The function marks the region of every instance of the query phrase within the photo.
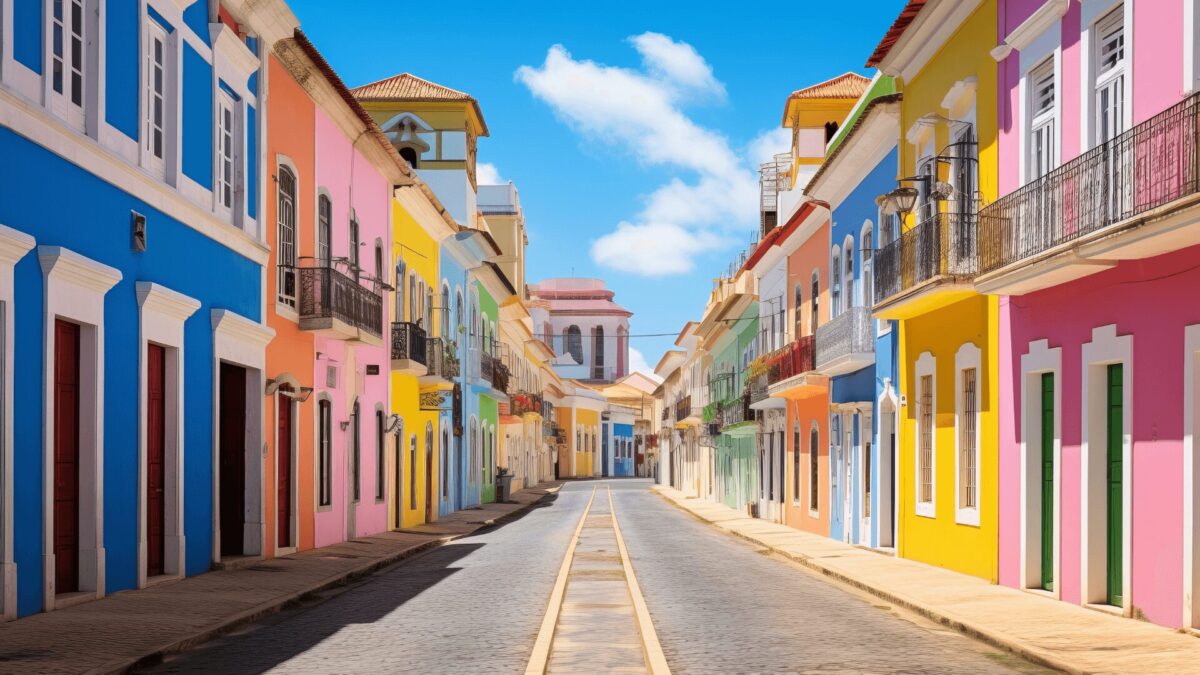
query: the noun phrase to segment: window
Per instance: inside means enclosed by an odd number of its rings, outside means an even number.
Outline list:
[[[841,309],[841,266],[839,249],[835,247],[832,254],[830,270],[831,283],[830,287],[831,299],[830,313],[832,317],[837,315]]]
[[[916,216],[916,222],[920,224],[930,219],[937,212],[937,203],[931,197],[931,188],[938,179],[936,158],[928,154],[918,161],[917,172],[918,176],[925,177],[925,180],[917,181],[918,197]]]
[[[376,425],[377,429],[376,438],[377,449],[376,454],[376,481],[375,500],[382,501],[385,496],[385,481],[384,470],[386,445],[385,418],[383,410],[376,410]]]
[[[973,367],[960,370],[960,382],[961,390],[959,428],[959,509],[974,509],[978,507],[978,486],[976,482],[977,454],[978,450],[977,441],[977,369]]]
[[[278,301],[291,307],[296,308],[296,241],[295,237],[296,211],[296,178],[290,169],[280,165],[277,176],[278,202],[277,216],[278,222],[277,262],[278,270]]]
[[[410,435],[409,448],[409,507],[411,511],[417,509],[417,482],[416,478],[417,472],[417,435],[414,433]]]
[[[1096,71],[1095,86],[1096,132],[1095,143],[1099,145],[1111,140],[1124,131],[1124,118],[1125,39],[1123,21],[1123,6],[1119,6],[1099,21],[1095,26],[1096,43]]]
[[[427,422],[425,437],[425,457],[426,461],[425,472],[432,472],[432,467],[435,438],[433,427],[431,422]],[[432,492],[434,488],[431,481],[426,481],[427,489]],[[432,495],[427,495],[427,505],[432,499]]]
[[[854,290],[854,266],[853,245],[852,241],[848,238],[843,251],[844,269],[844,279],[845,287],[843,311],[848,310],[856,305]]]
[[[383,284],[383,249],[381,243],[377,242],[374,249],[374,277],[377,284]]]
[[[423,326],[426,331],[432,331],[433,327],[433,322],[432,318],[433,314],[433,292],[431,287],[426,287],[425,291],[424,314],[423,312],[424,320]]]
[[[1031,70],[1027,77],[1030,102],[1030,116],[1028,172],[1029,181],[1048,174],[1056,165],[1055,120],[1056,85],[1055,80],[1054,58],[1052,57]]]
[[[802,306],[803,300],[802,285],[798,283],[794,287],[794,339],[798,339],[802,333]]]
[[[468,472],[470,484],[473,486],[476,482],[476,475],[473,468],[479,466],[479,430],[475,419],[472,418],[470,430],[470,447],[469,451],[471,468]]]
[[[571,325],[566,330],[566,347],[568,352],[578,365],[584,363],[583,356],[581,331],[578,325]]]
[[[359,225],[356,215],[352,211],[349,224],[349,261],[356,280],[360,277],[360,257],[359,253],[360,243],[360,238]]]
[[[409,299],[408,306],[409,316],[407,320],[415,322],[418,312],[418,302],[416,272],[413,271],[409,273],[408,284],[408,295]]]
[[[354,502],[359,502],[361,495],[361,487],[360,483],[361,471],[361,432],[360,411],[359,402],[356,400],[353,405],[351,431],[352,437],[351,441],[352,451],[351,461],[352,467],[352,498]]]
[[[160,178],[165,175],[167,96],[167,34],[164,28],[153,20],[146,21],[145,46],[146,50],[145,59],[143,113],[145,117],[144,131],[142,138],[142,150],[145,167]],[[61,0],[55,0],[55,6],[61,4]],[[72,6],[80,1],[73,0]]]
[[[809,457],[809,508],[811,512],[819,512],[819,433],[817,428],[814,424],[810,432]]]
[[[933,376],[929,374],[919,376],[918,431],[918,503],[932,505],[934,500],[933,487],[934,483],[933,468]]]
[[[604,368],[604,353],[605,349],[604,338],[604,330],[602,326],[596,326],[594,330],[593,347],[593,379],[602,379],[605,377]]]
[[[319,442],[318,451],[318,506],[330,506],[332,502],[332,424],[331,401],[327,399],[321,399],[318,403]]]
[[[217,101],[217,177],[216,186],[218,207],[222,212],[233,213],[241,184],[240,175],[240,134],[238,128],[238,105],[234,98],[223,90],[219,90]]]
[[[862,419],[863,449],[861,473],[863,484],[862,492],[863,496],[863,518],[871,518],[872,486],[871,474],[872,466],[872,437],[873,429],[871,417],[865,415]]]
[[[444,340],[449,340],[451,336],[449,323],[450,317],[450,291],[448,285],[443,285],[441,293],[441,305],[439,308],[441,321],[440,334]]]
[[[53,0],[51,22],[50,61],[52,98],[55,112],[63,117],[73,126],[80,129],[84,127],[84,109],[86,60],[84,31],[85,27],[84,0]]]
[[[465,324],[462,323],[464,318],[463,309],[463,296],[461,290],[456,290],[456,300],[455,311],[456,331]]]
[[[330,265],[332,256],[331,251],[332,227],[332,206],[330,198],[322,193],[318,200],[318,234],[317,253],[318,263],[322,266]]]
[[[861,239],[860,254],[862,258],[861,271],[863,281],[862,286],[862,305],[869,308],[874,302],[873,273],[873,239],[872,224],[867,220]]]
[[[407,264],[403,259],[399,259],[396,264],[395,271],[395,280],[394,284],[395,288],[395,321],[404,321],[405,315],[406,300],[405,287],[405,280],[407,276]]]
[[[798,423],[794,426],[793,449],[793,501],[798,504],[800,500],[801,462],[800,458],[802,444],[800,427]]]
[[[809,334],[814,334],[818,326],[819,308],[819,276],[815,269],[812,275],[810,299],[811,310],[810,325],[810,329]]]
[[[448,430],[443,427],[441,437],[441,463],[440,467],[441,471],[441,479],[442,499],[448,498],[449,473],[448,456],[449,441]]]

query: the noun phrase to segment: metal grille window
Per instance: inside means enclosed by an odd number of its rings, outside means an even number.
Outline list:
[[[809,509],[813,511],[819,511],[819,460],[818,449],[819,437],[818,430],[814,427],[810,433],[809,456]]]
[[[919,408],[919,427],[918,431],[919,439],[918,457],[919,487],[918,502],[923,503],[933,503],[933,431],[932,388],[933,384],[931,375],[924,375],[920,377]]]
[[[287,167],[280,167],[278,173],[278,212],[277,216],[278,222],[277,262],[278,268],[278,301],[294,308],[296,304],[296,231],[295,227],[296,221],[296,178]]]
[[[319,434],[318,445],[318,506],[330,506],[332,501],[332,478],[331,474],[332,462],[332,423],[331,402],[327,399],[321,399],[318,404]]]
[[[218,152],[217,181],[217,193],[219,206],[226,210],[233,210],[237,184],[241,182],[236,179],[237,170],[236,161],[236,104],[233,98],[222,90],[218,97],[218,124],[217,147]]]
[[[962,393],[960,427],[960,472],[959,481],[960,489],[959,502],[960,508],[976,508],[978,487],[976,479],[977,455],[977,372],[975,368],[968,368],[961,371]]]

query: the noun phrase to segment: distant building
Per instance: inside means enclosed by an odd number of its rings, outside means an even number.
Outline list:
[[[606,288],[602,280],[583,278],[556,278],[529,285],[530,311],[537,335],[551,345],[555,353],[554,366],[560,377],[596,383],[612,383],[627,374],[629,368],[628,345],[628,323],[632,313],[614,302],[614,293]]]

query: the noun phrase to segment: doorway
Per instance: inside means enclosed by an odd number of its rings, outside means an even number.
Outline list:
[[[434,433],[431,421],[427,423],[425,439],[425,522],[429,523],[434,521],[434,496],[435,492],[433,455],[434,449]]]
[[[54,529],[55,590],[57,594],[79,592],[79,558],[80,538],[79,534],[80,480],[79,459],[80,397],[80,325],[57,319],[55,323],[54,441],[53,521]]]
[[[854,482],[853,481],[853,465],[852,458],[855,451],[854,434],[855,414],[844,414],[842,427],[844,439],[839,452],[839,458],[842,463],[842,471],[841,475],[842,485],[842,505],[843,541],[848,544],[853,541],[852,499]]]
[[[224,557],[245,555],[246,427],[247,372],[245,368],[222,361],[220,365],[219,480],[220,556]]]
[[[394,472],[393,508],[394,528],[398,530],[403,528],[403,442],[402,430],[392,433],[394,454],[393,474]]]
[[[889,389],[880,399],[879,416],[879,449],[877,502],[878,508],[875,514],[875,523],[878,535],[878,546],[882,548],[892,548],[896,546],[895,514],[896,446],[896,405]]]
[[[293,445],[293,409],[291,397],[286,393],[292,391],[288,385],[282,385],[279,390],[277,401],[278,428],[277,432],[277,490],[276,494],[277,502],[276,524],[278,549],[293,547],[291,522]]]
[[[151,577],[165,574],[165,551],[164,528],[166,513],[165,491],[166,487],[166,431],[165,427],[166,413],[166,348],[150,342],[147,346],[147,392],[146,413],[147,417],[146,500],[146,576]]]

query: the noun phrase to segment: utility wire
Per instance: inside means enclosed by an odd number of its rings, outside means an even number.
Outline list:
[[[605,335],[601,337],[604,339],[615,339],[619,337],[628,338],[662,337],[679,336],[679,331],[666,333],[649,333],[618,335]],[[732,319],[722,319],[717,321],[724,323],[733,323],[758,319],[758,315],[753,317],[744,317]],[[557,334],[550,337],[561,338],[561,335]],[[546,334],[538,334],[540,337],[545,338]],[[596,336],[588,336],[587,339],[594,339]]]

